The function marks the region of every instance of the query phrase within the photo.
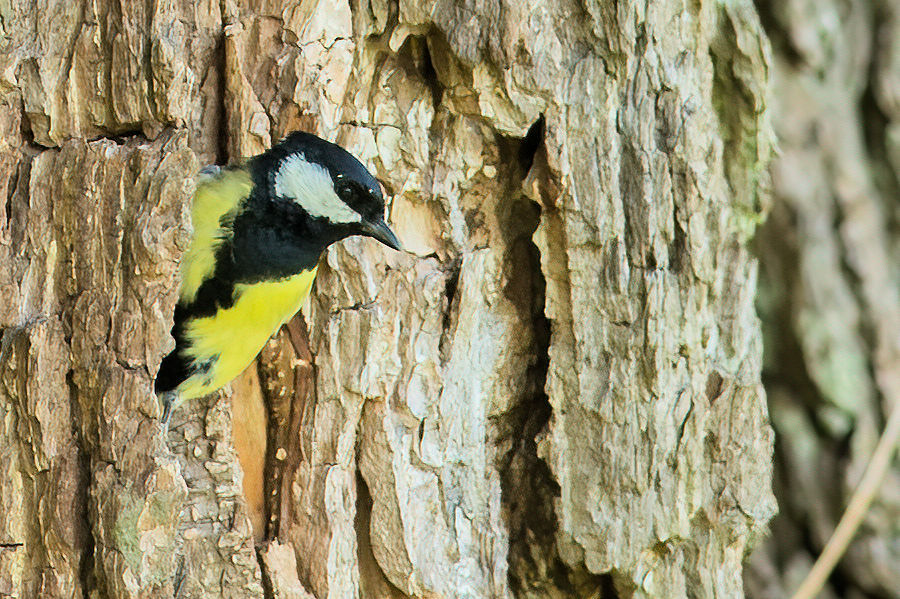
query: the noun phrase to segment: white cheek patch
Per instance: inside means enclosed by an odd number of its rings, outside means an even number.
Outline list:
[[[307,161],[302,154],[293,154],[282,160],[275,176],[275,191],[278,195],[295,201],[312,216],[326,219],[334,223],[361,222],[361,216],[341,200],[335,193],[331,177],[326,169],[317,164]]]

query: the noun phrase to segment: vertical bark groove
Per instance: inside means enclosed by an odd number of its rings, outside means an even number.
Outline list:
[[[83,599],[90,599],[91,593],[95,588],[94,579],[94,537],[87,507],[90,500],[91,462],[80,430],[77,423],[82,421],[80,407],[74,399],[76,395],[76,390],[72,377],[71,369],[66,375],[66,382],[70,397],[70,403],[73,417],[72,426],[72,433],[76,441],[79,464],[78,472],[79,476],[75,510],[80,511],[79,515],[82,522],[83,545],[80,549],[79,562],[79,577]]]

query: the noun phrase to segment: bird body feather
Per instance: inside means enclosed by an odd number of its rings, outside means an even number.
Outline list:
[[[184,329],[185,347],[185,356],[197,364],[209,364],[208,368],[202,369],[179,385],[178,392],[184,400],[208,394],[223,386],[241,373],[256,356],[273,333],[277,330],[298,311],[308,295],[316,274],[314,269],[277,281],[267,281],[251,285],[236,285],[234,293],[236,298],[230,307],[219,309],[214,315],[190,320]]]

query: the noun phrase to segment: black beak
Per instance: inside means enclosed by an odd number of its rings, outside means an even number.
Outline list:
[[[385,245],[395,250],[402,251],[402,245],[395,234],[383,220],[379,220],[375,222],[365,222],[363,226],[365,234],[379,241]]]

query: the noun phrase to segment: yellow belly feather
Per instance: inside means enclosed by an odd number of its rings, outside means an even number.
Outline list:
[[[195,359],[199,363],[211,361],[209,370],[190,377],[178,387],[179,395],[184,399],[199,397],[210,393],[231,381],[250,364],[271,336],[300,309],[301,305],[308,295],[316,273],[315,269],[277,281],[265,282],[250,285],[236,285],[235,290],[236,300],[230,308],[218,310],[215,315],[194,320],[188,324],[186,331],[188,346],[185,350],[185,356]]]

